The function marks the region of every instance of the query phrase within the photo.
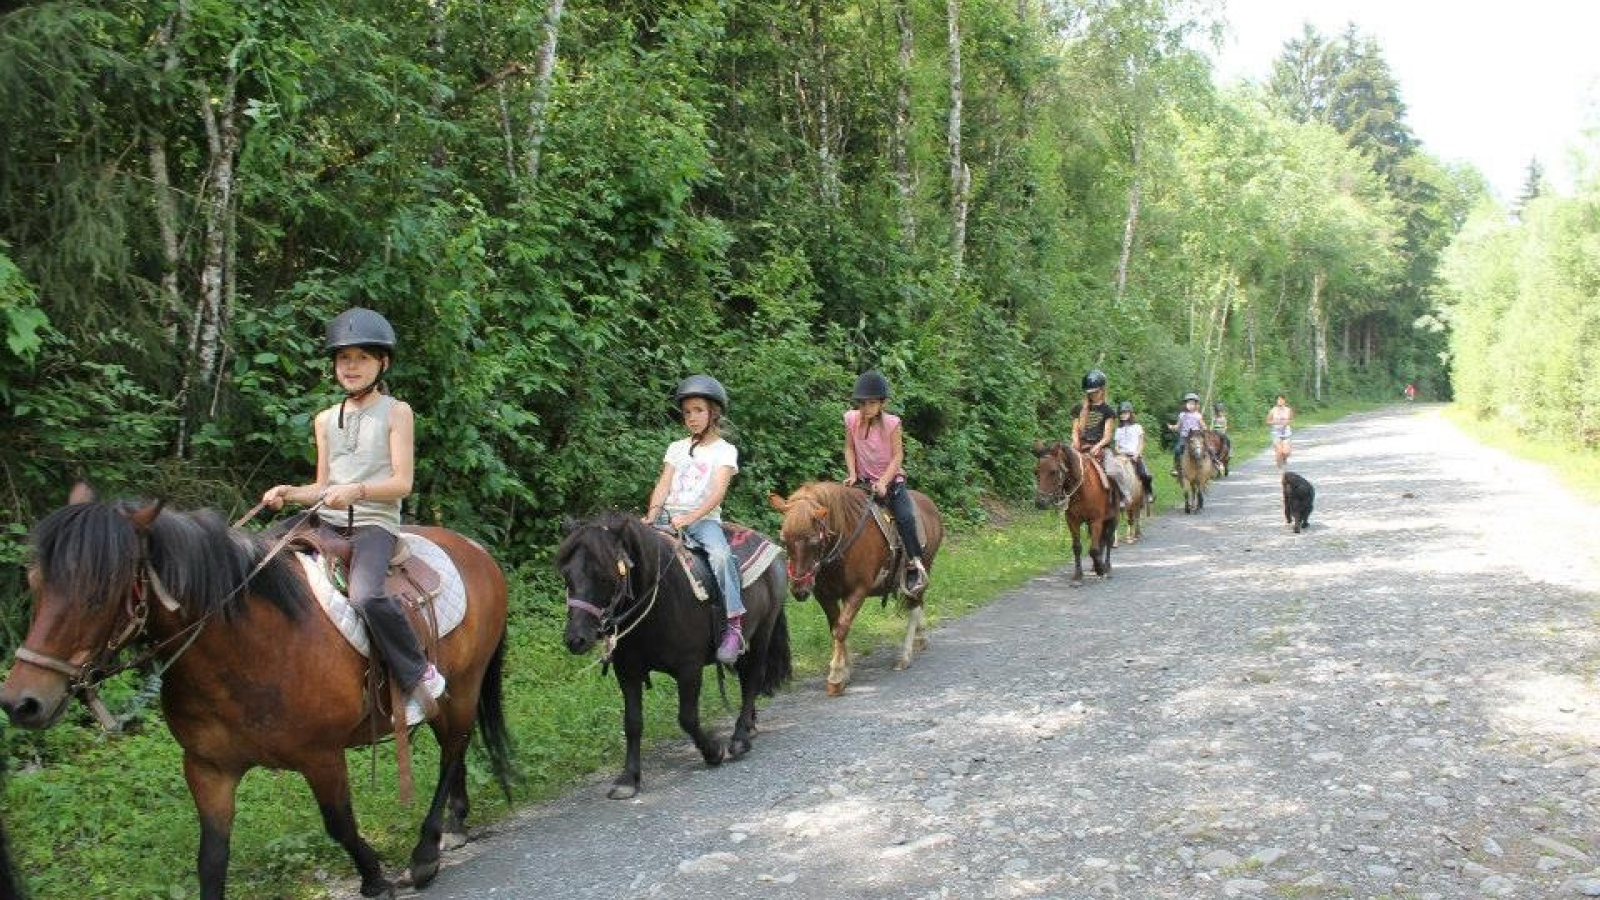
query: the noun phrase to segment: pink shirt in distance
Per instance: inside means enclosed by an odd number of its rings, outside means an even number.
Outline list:
[[[887,469],[893,457],[893,434],[899,430],[901,423],[900,417],[886,412],[882,413],[866,435],[862,434],[859,427],[861,415],[859,410],[852,409],[845,412],[843,419],[849,441],[855,456],[857,477],[871,481],[879,479]],[[904,480],[903,471],[897,475],[896,480]]]

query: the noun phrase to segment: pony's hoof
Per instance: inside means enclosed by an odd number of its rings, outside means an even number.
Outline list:
[[[413,863],[410,869],[411,882],[414,889],[419,890],[426,888],[437,876],[439,869],[439,862],[435,860],[421,865]]]
[[[638,795],[640,786],[632,784],[614,784],[607,794],[608,799],[619,800],[632,799]]]
[[[724,762],[727,756],[726,749],[718,745],[710,752],[702,754],[708,767],[718,767]]]
[[[929,642],[927,638],[922,636],[919,636],[914,639],[913,645],[915,652],[923,652],[928,648]]]
[[[729,742],[726,752],[727,759],[730,761],[735,761],[740,759],[750,752],[752,745],[750,741],[742,739],[736,739]]]
[[[841,682],[830,682],[826,683],[826,695],[830,697],[837,697],[842,696],[845,692],[845,684]]]
[[[442,852],[452,851],[460,848],[468,843],[468,837],[465,832],[447,831],[441,835],[440,848]]]
[[[905,658],[897,658],[893,665],[893,671],[903,671],[910,667],[910,660]]]
[[[383,900],[395,900],[396,895],[394,887],[388,880],[380,880],[369,885],[364,883],[360,891],[362,896],[368,898],[383,898]]]

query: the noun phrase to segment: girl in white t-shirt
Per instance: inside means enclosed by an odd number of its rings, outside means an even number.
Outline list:
[[[659,518],[667,518],[669,524],[704,549],[721,591],[727,613],[727,626],[717,648],[717,661],[732,665],[744,651],[743,610],[739,572],[721,524],[721,504],[731,479],[738,470],[738,450],[721,437],[720,427],[729,396],[718,380],[706,375],[694,375],[679,383],[673,398],[690,436],[671,443],[664,457],[662,472],[651,494],[645,522],[653,525]]]
[[[1114,447],[1118,456],[1124,457],[1125,463],[1130,465],[1143,484],[1146,506],[1154,503],[1153,482],[1143,458],[1145,439],[1142,426],[1136,421],[1134,407],[1131,401],[1124,401],[1119,404],[1118,423],[1114,433]]]

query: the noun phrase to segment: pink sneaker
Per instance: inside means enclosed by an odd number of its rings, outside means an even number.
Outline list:
[[[742,633],[743,614],[727,618],[727,625],[716,652],[716,658],[720,664],[733,665],[745,650],[745,643]]]

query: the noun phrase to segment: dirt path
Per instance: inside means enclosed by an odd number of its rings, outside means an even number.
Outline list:
[[[1317,485],[1317,510],[1305,535],[1285,531],[1271,458],[1250,459],[1214,489],[1202,516],[1164,515],[1138,545],[1117,550],[1115,578],[1071,591],[1060,575],[1038,579],[979,613],[934,631],[931,649],[906,673],[889,672],[887,651],[865,659],[846,698],[828,701],[814,682],[781,697],[763,715],[764,732],[747,761],[707,771],[684,741],[646,755],[645,792],[637,802],[612,802],[593,784],[460,851],[427,898],[1084,898],[1427,898],[1600,896],[1600,694],[1595,689],[1600,510],[1567,498],[1543,472],[1471,442],[1429,409],[1404,407],[1298,433],[1292,467]]]

